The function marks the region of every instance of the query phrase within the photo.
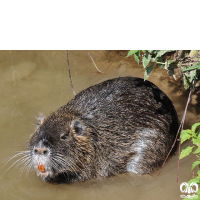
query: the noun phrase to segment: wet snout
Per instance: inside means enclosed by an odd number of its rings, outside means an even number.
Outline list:
[[[50,149],[46,144],[45,146],[44,141],[40,141],[35,147],[34,145],[32,152],[33,150],[32,156],[33,166],[36,171],[38,175],[45,177],[52,174],[52,171],[50,165],[51,161],[50,157],[51,153],[50,154]]]
[[[37,143],[38,144],[34,146],[33,150],[33,154],[36,156],[40,156],[44,155],[45,156],[49,155],[50,151],[49,145],[48,141],[47,141],[43,139],[41,140]]]
[[[34,150],[34,154],[39,155],[47,155],[48,153],[48,149],[44,147],[45,148],[41,148],[37,147],[39,148],[35,147]]]

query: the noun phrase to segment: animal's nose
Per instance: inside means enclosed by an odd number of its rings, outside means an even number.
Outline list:
[[[48,154],[48,150],[45,148],[35,148],[34,150],[34,154],[43,155],[47,155]]]

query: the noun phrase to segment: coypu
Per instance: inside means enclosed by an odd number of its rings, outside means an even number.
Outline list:
[[[139,78],[127,77],[122,77],[111,79],[90,87],[82,91],[78,94],[68,103],[46,117],[41,116],[39,119],[39,125],[35,132],[30,138],[28,145],[28,150],[30,165],[32,165],[38,174],[42,176],[45,181],[55,182],[64,181],[69,183],[88,180],[88,179],[106,177],[125,172],[133,172],[137,174],[145,174],[150,173],[160,167],[170,150],[175,139],[178,127],[178,121],[177,114],[173,105],[169,98],[156,86],[152,83]]]

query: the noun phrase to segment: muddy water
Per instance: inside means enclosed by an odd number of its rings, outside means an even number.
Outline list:
[[[69,82],[65,51],[0,51],[0,155],[1,167],[6,162],[4,161],[21,150],[26,150],[26,143],[35,126],[35,117],[41,112],[47,115],[69,101],[73,96]],[[166,200],[179,199],[181,194],[179,188],[181,183],[189,180],[191,177],[190,168],[194,157],[188,157],[181,161],[179,183],[176,185],[177,159],[176,155],[169,159],[161,175],[157,177],[158,171],[151,175],[145,176],[135,176],[131,174],[126,174],[99,181],[92,180],[84,183],[69,185],[54,185],[46,183],[40,180],[33,171],[27,175],[25,169],[22,173],[19,167],[12,167],[6,172],[5,172],[14,161],[9,163],[0,170],[0,199],[4,200],[48,200],[79,199],[83,200],[98,199],[110,200],[127,199],[125,200],[134,199],[140,200],[147,199],[159,199]],[[90,52],[98,67],[105,73],[100,75],[96,70],[86,51],[69,51],[69,58],[73,82],[76,93],[92,85],[114,77],[125,76],[132,76],[143,77],[143,72],[142,67],[137,65],[132,59],[126,59],[124,55],[119,52],[103,51],[92,51]],[[172,100],[178,112],[178,116],[182,116],[187,97],[182,97],[179,92],[168,80],[168,76],[164,71],[156,70],[151,76],[150,80],[160,87]],[[189,126],[198,120],[193,113],[189,112],[186,119],[186,126]]]

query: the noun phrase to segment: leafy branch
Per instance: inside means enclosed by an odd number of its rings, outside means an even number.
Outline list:
[[[147,80],[150,75],[152,71],[154,66],[156,65],[163,69],[167,70],[168,73],[176,79],[174,69],[178,68],[176,59],[171,60],[165,59],[165,62],[163,59],[164,56],[171,52],[173,53],[174,52],[175,54],[175,50],[130,50],[127,55],[127,57],[133,55],[137,63],[140,64],[140,62],[142,62],[144,69],[144,80]],[[181,68],[183,76],[184,87],[186,90],[190,88],[192,86],[192,82],[198,78],[200,74],[200,62],[196,62],[193,66],[189,67],[182,66]]]
[[[144,80],[147,80],[151,73],[155,64],[157,64],[160,68],[169,70],[169,64],[173,63],[175,61],[171,60],[167,60],[164,62],[162,58],[162,56],[168,52],[172,52],[173,50],[138,50],[130,50],[128,53],[127,57],[133,55],[137,63],[139,64],[141,59],[141,61],[142,63],[145,71],[144,76]]]
[[[191,129],[183,130],[181,132],[181,136],[180,134],[181,140],[181,144],[188,140],[192,140],[191,141],[193,145],[192,146],[188,146],[184,148],[181,152],[180,157],[180,159],[182,159],[187,156],[191,154],[191,153],[197,157],[197,160],[193,163],[191,167],[191,171],[194,171],[195,168],[198,168],[197,173],[196,177],[195,177],[188,181],[188,185],[189,185],[193,182],[199,184],[200,184],[200,129],[196,129],[199,127],[200,127],[200,123],[199,122],[192,125]],[[195,199],[199,199],[200,195],[200,190],[199,188],[197,192],[198,198]],[[186,200],[187,198],[183,199]]]

